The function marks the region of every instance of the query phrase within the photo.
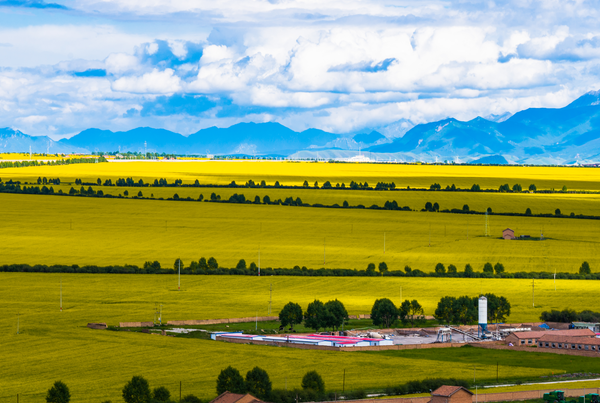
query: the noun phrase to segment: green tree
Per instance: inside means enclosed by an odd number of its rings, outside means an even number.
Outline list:
[[[534,191],[534,193],[537,189],[535,184],[531,184],[529,187],[530,192],[531,191]]]
[[[269,397],[271,393],[272,388],[272,384],[269,377],[268,373],[264,370],[258,367],[254,367],[253,369],[249,371],[246,375],[245,382],[247,392],[261,399],[265,399]]]
[[[316,331],[326,326],[326,309],[324,305],[321,301],[315,299],[314,301],[309,304],[305,313],[304,312],[304,317],[305,327],[312,329]]]
[[[301,385],[303,390],[312,390],[321,394],[325,392],[325,385],[323,380],[321,376],[314,370],[313,370],[306,373],[302,379]]]
[[[171,394],[167,388],[163,386],[159,386],[161,387],[154,388],[152,394],[152,398],[154,401],[163,402],[169,402]]]
[[[336,300],[331,300],[324,304],[324,306],[327,312],[327,321],[326,325],[334,330],[336,330],[341,326],[348,323],[349,316],[347,311],[344,306],[342,302],[335,299]]]
[[[435,202],[432,207],[433,211],[439,212],[439,208],[440,208],[438,203],[436,202]]]
[[[349,203],[345,200],[344,199],[343,206],[344,208],[348,208],[349,207]]]
[[[217,392],[217,395],[220,395],[226,391],[233,393],[240,394],[246,393],[246,388],[244,380],[238,370],[230,366],[227,367],[227,368],[221,371],[217,378],[217,384],[216,388]]]
[[[488,214],[491,214],[492,212],[492,208],[490,207],[488,207],[486,211],[487,211]]]
[[[425,210],[427,211],[431,211],[433,210],[433,206],[431,202],[426,202],[425,206]]]
[[[71,397],[69,389],[66,384],[61,381],[56,381],[53,385],[48,391],[46,397],[46,403],[68,403]]]
[[[174,263],[174,267],[175,271],[179,270],[180,268],[183,269],[185,267],[183,262],[182,262],[180,258],[177,258]]]
[[[562,188],[562,192],[567,192],[567,187],[565,184]]]
[[[139,197],[143,197],[143,195],[142,191],[139,191],[137,195]]]
[[[240,259],[236,266],[236,269],[243,269],[245,270],[247,268],[246,263],[244,259]]]
[[[491,263],[487,262],[484,266],[483,268],[483,272],[486,273],[492,273],[493,275],[494,269]]]
[[[591,269],[589,263],[586,261],[584,261],[579,269],[579,274],[584,275],[592,274],[591,273]]]
[[[530,216],[532,215],[532,210],[529,208],[527,208],[525,214],[525,215]]]
[[[123,195],[127,197],[129,194],[128,190],[125,190],[123,194],[125,194]]]
[[[283,328],[289,325],[293,329],[294,324],[301,324],[303,320],[303,313],[302,309],[298,303],[288,302],[279,313],[279,319]]]
[[[97,181],[97,185],[100,186],[101,186],[102,182],[100,178],[98,178]]]
[[[263,198],[263,203],[266,204],[270,204],[271,202],[270,197],[267,195],[266,194]]]
[[[371,318],[374,325],[386,328],[390,327],[398,320],[399,314],[397,307],[393,303],[392,301],[386,298],[382,298],[375,301],[371,311]]]
[[[212,270],[215,270],[219,268],[217,261],[214,257],[210,257],[208,260],[208,268]]]
[[[468,205],[466,204],[464,205],[462,210],[465,212],[469,212],[470,210]]]
[[[472,277],[474,273],[474,271],[471,265],[470,264],[466,264],[464,272],[465,273],[465,277]]]
[[[151,398],[151,393],[148,381],[140,376],[134,376],[124,387],[122,391],[122,396],[126,403],[147,403]]]
[[[484,295],[487,299],[488,315],[488,319],[492,322],[496,323],[500,323],[505,322],[507,318],[511,312],[511,305],[506,298],[501,296],[499,297],[494,294],[489,293]]]
[[[457,267],[455,265],[451,264],[448,266],[448,270],[447,270],[449,274],[456,274],[457,272]]]
[[[438,263],[435,267],[435,272],[439,274],[444,274],[446,271],[445,267],[442,263]]]
[[[562,214],[561,215],[561,211],[560,209],[556,209],[555,211],[555,215],[557,216],[561,216]]]
[[[206,259],[203,257],[201,257],[198,262],[198,265],[200,269],[206,270],[208,267],[208,265]]]
[[[505,270],[504,265],[500,263],[499,262],[494,265],[494,270],[497,275],[498,275],[504,272]]]
[[[404,270],[406,274],[410,274],[412,272],[412,268],[410,266],[406,265],[404,269]]]
[[[515,184],[514,186],[513,184],[512,190],[515,192],[521,192],[522,190],[522,186],[519,184]]]
[[[369,273],[374,273],[375,271],[375,264],[373,263],[369,263],[367,267],[367,270],[365,270]]]
[[[380,272],[382,274],[388,271],[388,267],[386,263],[385,262],[381,262],[378,267]]]
[[[303,187],[309,187],[309,184],[307,180],[305,180],[303,184]]]
[[[314,186],[315,188],[319,188],[318,181],[315,181]]]
[[[441,298],[439,302],[434,313],[434,317],[441,323],[449,325],[454,322],[454,318],[455,314],[454,310],[454,306],[456,303],[456,298],[454,297],[446,296]]]
[[[416,322],[422,322],[424,319],[424,312],[422,307],[417,300],[404,300],[399,309],[399,315],[404,323],[411,323],[412,326],[414,326]]]

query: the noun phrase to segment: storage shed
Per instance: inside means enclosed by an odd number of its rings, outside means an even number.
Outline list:
[[[563,336],[587,338],[591,338],[595,337],[595,333],[588,329],[572,329],[570,330],[541,331],[521,332],[515,332],[506,337],[504,341],[507,344],[511,343],[515,346],[534,346],[538,344],[538,339],[546,335]]]
[[[502,235],[503,239],[507,240],[511,240],[516,239],[513,230],[509,228],[508,228],[504,230],[503,229]]]
[[[431,393],[431,399],[428,403],[472,403],[473,398],[471,397],[474,395],[472,392],[461,386],[453,386],[443,385]]]

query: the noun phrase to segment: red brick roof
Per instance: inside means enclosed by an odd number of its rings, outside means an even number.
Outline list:
[[[249,394],[237,394],[226,391],[210,402],[211,403],[265,403],[260,400]]]
[[[518,332],[510,333],[520,339],[538,339],[543,336],[549,334],[562,336],[583,337],[595,337],[595,333],[589,329],[570,329],[568,330],[540,331]]]
[[[461,386],[453,386],[443,385],[431,393],[432,396],[438,396],[449,397],[456,393],[457,392],[462,389],[472,395],[473,395],[473,393],[465,388]]]
[[[592,345],[600,345],[600,339],[596,338],[584,338],[580,337],[564,336],[551,334],[547,334],[538,339],[538,341],[543,342],[565,343],[569,344]]]

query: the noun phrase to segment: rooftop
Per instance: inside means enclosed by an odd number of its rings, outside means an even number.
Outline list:
[[[449,397],[456,393],[457,392],[462,389],[472,395],[473,395],[473,393],[467,389],[461,386],[455,386],[443,385],[431,393],[432,396],[438,396]]]
[[[589,329],[571,329],[567,330],[556,330],[540,331],[522,332],[518,332],[510,333],[519,339],[538,339],[543,336],[548,334],[564,336],[581,337],[595,337],[595,333]]]

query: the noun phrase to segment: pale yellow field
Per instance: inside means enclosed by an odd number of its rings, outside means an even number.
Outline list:
[[[56,167],[39,167],[4,169],[0,171],[0,178],[10,179],[35,180],[38,176],[59,177],[66,182],[79,178],[88,181],[95,181],[98,177],[105,178],[132,177],[145,180],[163,177],[171,181],[181,179],[186,183],[191,183],[196,179],[205,184],[227,184],[234,180],[242,184],[251,179],[259,182],[263,180],[272,185],[276,180],[285,185],[302,185],[306,179],[312,185],[316,180],[321,184],[328,180],[332,183],[368,182],[372,186],[378,181],[395,182],[398,187],[428,187],[435,182],[444,186],[454,184],[462,188],[471,187],[475,182],[483,188],[497,189],[501,184],[507,183],[511,186],[519,182],[525,190],[532,182],[540,189],[561,189],[564,184],[571,190],[600,190],[600,169],[567,167],[495,167],[463,166],[372,164],[301,163],[269,161],[244,161],[181,161],[167,162],[135,161],[117,162],[89,165],[85,164]]]
[[[260,247],[262,267],[356,268],[363,270],[370,263],[386,262],[391,270],[402,270],[405,265],[431,273],[437,263],[455,264],[461,271],[468,262],[479,272],[486,262],[503,262],[507,272],[527,271],[576,272],[585,259],[596,273],[600,267],[600,241],[597,236],[599,225],[598,220],[496,216],[489,218],[492,237],[484,237],[484,217],[454,214],[347,209],[334,209],[197,202],[92,198],[31,195],[0,194],[0,205],[3,215],[0,243],[3,248],[0,263],[105,265],[130,263],[141,266],[146,261],[158,260],[166,267],[170,267],[178,256],[187,264],[202,257],[215,257],[223,267],[234,267],[240,259],[257,262]],[[515,228],[516,233],[537,236],[543,228],[546,241],[509,241],[498,239],[505,227]]]

